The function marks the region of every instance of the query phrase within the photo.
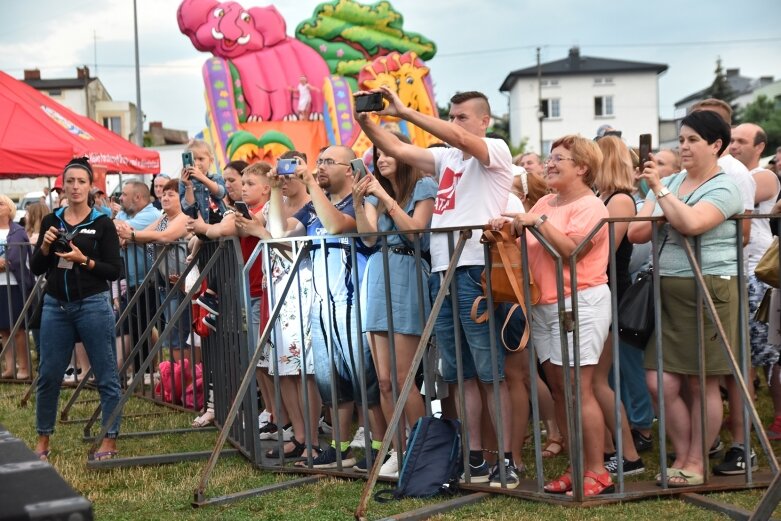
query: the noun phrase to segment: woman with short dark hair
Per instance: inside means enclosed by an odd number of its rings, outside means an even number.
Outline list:
[[[667,430],[677,457],[667,472],[667,485],[671,487],[702,485],[705,466],[702,456],[700,381],[698,377],[697,290],[692,269],[682,244],[692,236],[699,236],[701,247],[701,268],[706,285],[715,305],[728,342],[734,350],[738,345],[738,327],[741,320],[738,311],[738,295],[736,223],[728,218],[743,211],[739,189],[730,176],[724,174],[717,161],[730,142],[730,127],[720,116],[710,111],[698,111],[687,115],[682,121],[679,137],[682,172],[660,179],[655,157],[645,162],[639,177],[647,182],[650,190],[639,217],[664,216],[661,251],[659,257],[660,289],[665,298],[660,300],[663,365],[657,368],[656,335],[652,335],[645,351],[646,380],[653,397],[658,397],[657,371],[662,370]],[[705,373],[705,389],[707,424],[706,441],[715,439],[721,427],[723,412],[719,389],[719,376],[731,373],[714,325],[706,312],[704,325]],[[632,222],[627,236],[634,244],[651,240],[653,227],[651,222]],[[688,403],[682,397],[689,395]]]

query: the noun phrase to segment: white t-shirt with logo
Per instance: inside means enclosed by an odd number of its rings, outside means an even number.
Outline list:
[[[490,219],[500,216],[506,209],[512,182],[512,157],[509,149],[505,142],[499,139],[483,138],[488,148],[489,164],[484,166],[477,158],[464,159],[464,152],[455,148],[433,148],[429,150],[434,156],[439,184],[432,220],[431,228],[466,227],[481,227],[487,224]],[[450,258],[447,233],[432,233],[431,242],[432,272],[447,270]],[[483,248],[479,241],[481,235],[477,230],[467,242],[457,266],[481,265],[485,263]],[[454,248],[459,235],[454,232]]]

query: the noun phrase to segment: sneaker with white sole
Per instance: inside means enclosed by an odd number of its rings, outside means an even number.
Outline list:
[[[260,429],[260,436],[259,436],[261,440],[278,440],[278,428],[276,424],[272,423],[268,423],[263,429]],[[293,431],[292,426],[293,425],[289,424],[285,426],[284,425],[282,434],[283,438],[283,441],[290,441],[293,437]]]
[[[484,460],[479,466],[475,466],[470,463],[469,467],[470,471],[470,477],[471,483],[487,483],[489,480],[491,472],[486,461]],[[459,479],[459,483],[467,483],[465,473],[462,473]]]
[[[268,410],[263,410],[258,416],[258,421],[259,429],[263,429],[267,424],[271,423],[271,414]]]
[[[383,464],[380,469],[379,476],[387,478],[399,478],[399,459],[398,454],[395,450],[391,449],[388,454],[388,458]]]
[[[367,445],[366,441],[367,441],[365,430],[363,426],[359,426],[355,433],[355,434],[350,444],[350,447],[358,449],[365,449]]]
[[[623,457],[623,472],[624,476],[630,476],[643,473],[645,469],[642,459],[640,458],[634,461],[630,461]],[[618,472],[618,461],[615,455],[604,466],[609,473],[616,476]]]
[[[313,461],[313,468],[337,468],[337,455],[336,450],[332,445],[323,450]],[[356,459],[352,456],[350,448],[341,453],[343,470],[352,467],[356,464]]]
[[[723,462],[715,466],[713,469],[714,474],[721,475],[741,475],[746,473],[746,465],[744,447],[733,447],[727,450]],[[750,463],[752,471],[758,470],[757,456],[752,448],[750,451]]]
[[[517,471],[514,465],[512,465],[508,459],[504,459],[505,469],[505,481],[507,489],[513,489],[518,486],[519,482]],[[488,480],[491,487],[502,487],[499,463],[495,464]],[[472,482],[475,482],[474,477]]]

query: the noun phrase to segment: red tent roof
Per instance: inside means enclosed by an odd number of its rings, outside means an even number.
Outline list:
[[[0,71],[0,177],[57,176],[71,158],[86,155],[93,165],[111,171],[127,173],[159,173],[160,161],[158,152],[137,146],[88,118],[77,114],[22,82]]]

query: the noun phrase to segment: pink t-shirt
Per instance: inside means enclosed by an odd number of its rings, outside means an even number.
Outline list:
[[[609,217],[607,209],[600,199],[595,196],[584,196],[571,203],[558,207],[551,204],[555,200],[556,194],[549,194],[540,198],[529,213],[544,214],[548,217],[546,226],[553,226],[569,237],[578,237],[583,238],[591,232],[601,219]],[[609,245],[608,226],[604,224],[592,239],[593,248],[576,263],[578,291],[607,283],[607,268],[609,260]],[[529,267],[535,282],[541,290],[541,304],[549,304],[557,302],[556,265],[554,259],[531,233],[527,231],[527,240]],[[564,278],[565,296],[570,296],[571,292],[569,263],[568,259],[564,259]]]

